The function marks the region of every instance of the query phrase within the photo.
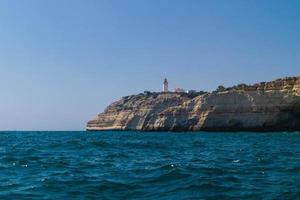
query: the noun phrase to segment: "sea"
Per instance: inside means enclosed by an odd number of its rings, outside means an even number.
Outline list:
[[[300,199],[300,132],[294,132],[194,132],[175,133],[171,132],[120,132],[114,131],[92,132],[79,131],[55,132],[44,131],[22,132],[0,132],[0,199],[18,200],[27,199],[132,199],[162,199],[167,200],[188,199],[210,199],[214,200],[235,199]]]

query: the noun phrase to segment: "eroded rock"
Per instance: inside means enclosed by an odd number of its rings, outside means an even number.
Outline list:
[[[269,82],[264,82],[249,86],[244,84],[224,89],[210,93],[204,93],[191,95],[180,93],[151,93],[128,96],[123,98],[107,107],[104,112],[100,114],[87,123],[86,130],[131,130],[154,131],[164,130],[165,131],[197,131],[201,130],[228,131],[300,131],[300,77],[289,77]]]

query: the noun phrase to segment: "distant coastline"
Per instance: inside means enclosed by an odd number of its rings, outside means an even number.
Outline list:
[[[166,91],[168,87],[166,79],[164,81],[164,92],[154,92],[146,91],[137,95],[126,96],[108,106],[103,113],[99,114],[87,123],[86,130],[90,131],[113,130],[165,131],[264,131],[300,131],[300,76],[295,77],[287,77],[268,82],[263,82],[251,85],[241,84],[227,88],[220,86],[213,92],[196,91],[188,92],[174,92]]]

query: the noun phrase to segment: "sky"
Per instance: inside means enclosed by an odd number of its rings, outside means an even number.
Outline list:
[[[300,1],[296,0],[230,0],[69,0],[0,0],[0,130],[84,130],[87,121],[104,110],[107,105],[123,96],[140,93],[146,90],[161,91],[163,78],[168,77],[170,89],[177,87],[189,89],[212,91],[219,85],[230,86],[240,83],[252,84],[256,82],[267,81],[287,76],[300,76]]]

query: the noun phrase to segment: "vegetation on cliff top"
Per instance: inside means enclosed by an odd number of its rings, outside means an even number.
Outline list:
[[[237,85],[230,87],[225,87],[221,85],[214,91],[212,92],[220,92],[238,90],[250,91],[261,90],[266,90],[271,89],[273,90],[286,88],[284,89],[292,89],[290,88],[299,77],[286,77],[284,78],[278,79],[274,81],[266,82],[262,82],[251,85],[248,85],[244,83],[241,83]]]
[[[212,91],[211,93],[225,92],[228,91],[246,91],[267,90],[271,90],[288,89],[292,89],[289,87],[292,87],[293,83],[299,79],[300,79],[300,77],[286,77],[284,78],[283,78],[268,82],[262,82],[251,85],[250,85],[243,83],[229,87],[226,87],[222,85],[218,86],[216,90]],[[155,98],[159,95],[164,94],[177,94],[181,97],[195,98],[195,97],[206,94],[208,94],[211,92],[204,91],[198,91],[190,93],[182,92],[159,92],[145,91],[142,93],[140,93],[136,95],[131,95],[123,97],[122,99],[125,104],[128,100],[132,100],[132,98]]]

